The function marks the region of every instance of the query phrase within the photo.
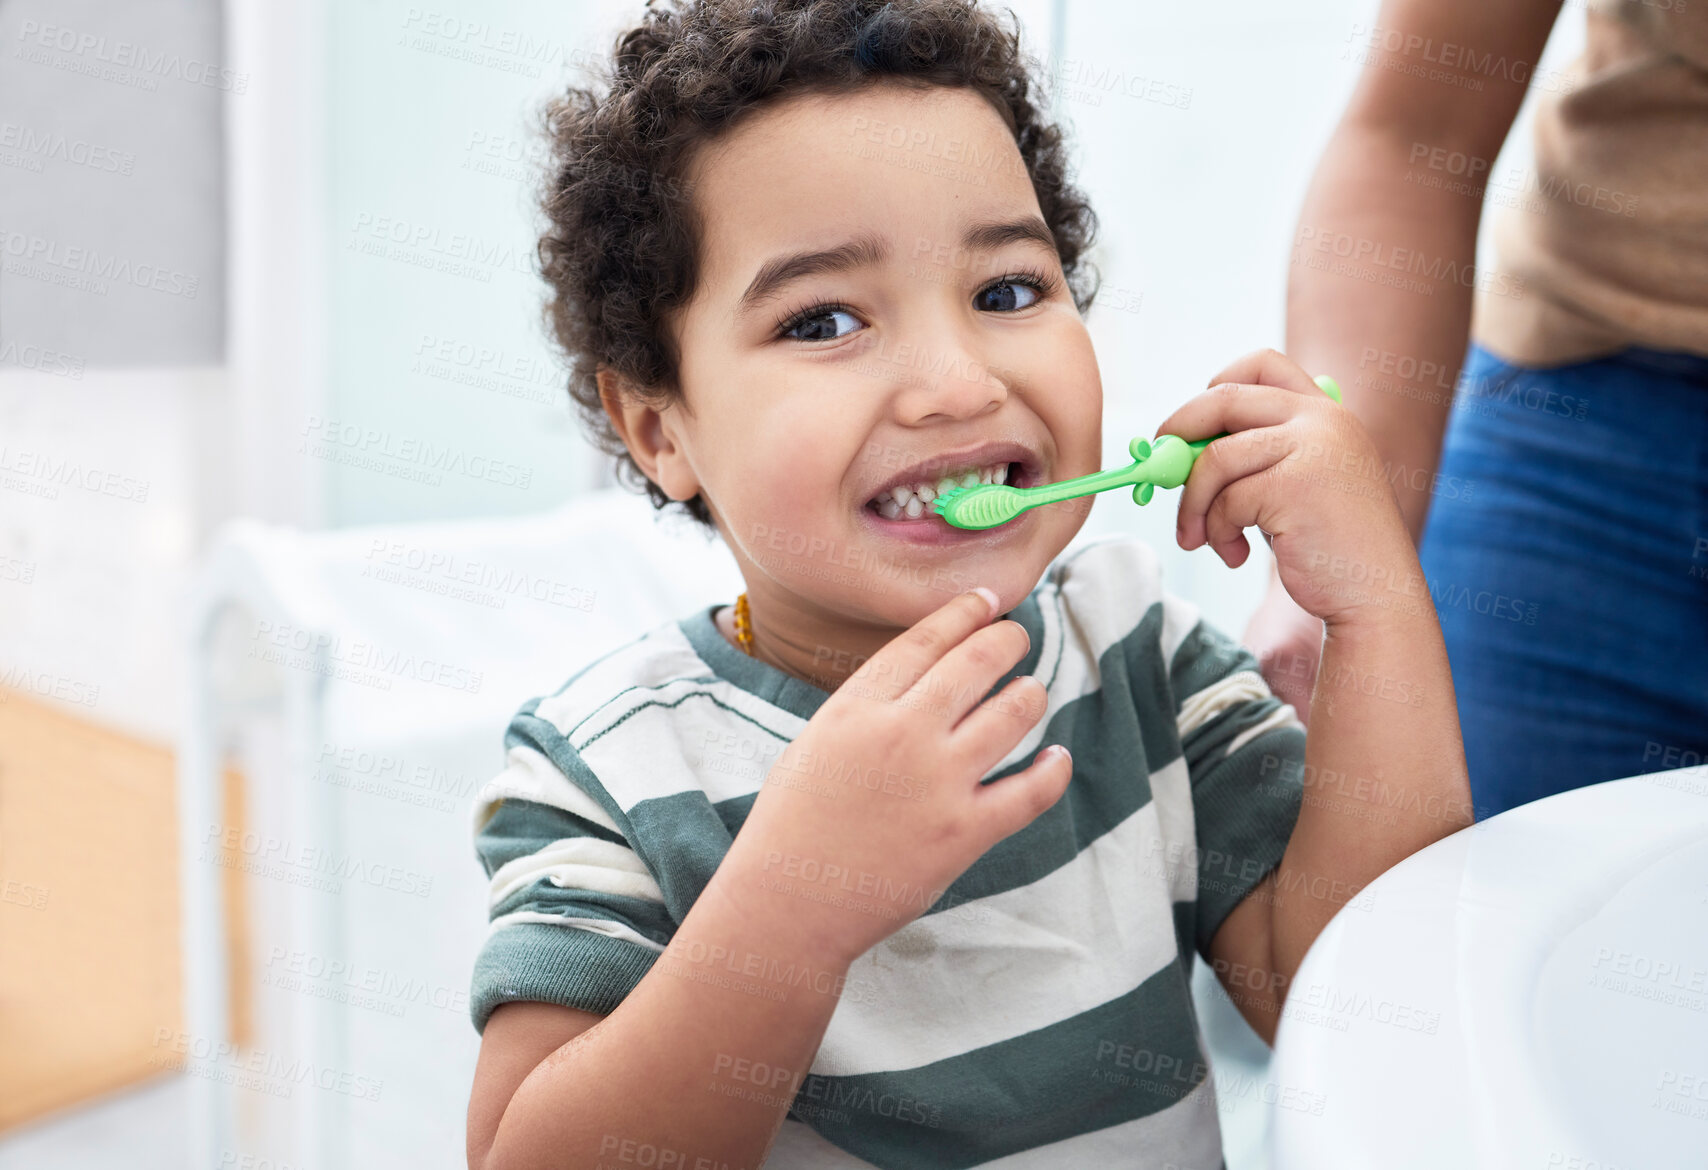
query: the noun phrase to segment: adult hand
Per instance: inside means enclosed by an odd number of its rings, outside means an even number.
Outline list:
[[[1321,658],[1323,622],[1297,605],[1272,573],[1264,598],[1248,623],[1242,642],[1258,657],[1262,675],[1275,696],[1294,707],[1301,722],[1308,724],[1311,698]]]

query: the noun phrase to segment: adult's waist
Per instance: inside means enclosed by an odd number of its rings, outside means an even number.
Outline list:
[[[1570,75],[1573,84],[1539,104],[1535,121],[1535,163],[1530,169],[1491,177],[1487,195],[1501,206],[1494,217],[1498,266],[1510,279],[1487,284],[1477,300],[1475,335],[1488,349],[1528,365],[1555,365],[1636,346],[1708,354],[1708,173],[1708,71],[1638,40],[1623,24],[1591,18],[1589,47]]]

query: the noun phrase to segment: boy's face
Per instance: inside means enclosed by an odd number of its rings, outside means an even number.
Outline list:
[[[675,447],[655,476],[674,497],[702,492],[742,567],[755,611],[883,627],[908,627],[958,593],[979,584],[996,590],[1006,611],[1022,600],[1083,523],[1088,500],[1040,508],[989,531],[960,531],[934,515],[921,498],[909,509],[893,489],[939,490],[948,474],[996,475],[1024,487],[1094,472],[1100,460],[1101,385],[1090,339],[1073,301],[1015,142],[997,112],[972,90],[884,85],[841,96],[806,96],[760,111],[705,149],[695,163],[691,190],[704,225],[697,296],[676,319],[684,402],[659,420]]]

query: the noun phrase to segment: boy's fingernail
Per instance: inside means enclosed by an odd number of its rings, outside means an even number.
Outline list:
[[[974,588],[972,592],[977,593],[985,599],[989,607],[991,617],[994,618],[998,613],[1000,602],[998,595],[992,590],[983,586]]]

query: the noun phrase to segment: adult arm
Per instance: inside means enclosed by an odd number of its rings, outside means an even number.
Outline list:
[[[1362,421],[1388,466],[1400,508],[1415,542],[1420,537],[1456,378],[1468,340],[1473,287],[1467,275],[1474,264],[1482,200],[1454,185],[1454,179],[1479,189],[1487,182],[1559,9],[1561,0],[1386,0],[1374,30],[1353,42],[1355,52],[1366,54],[1363,73],[1315,171],[1301,211],[1287,290],[1286,352],[1308,370],[1339,378],[1348,408]],[[1305,263],[1313,258],[1339,259],[1336,247],[1378,257],[1404,254],[1420,258],[1418,277],[1431,291],[1366,281],[1357,275]],[[1442,72],[1483,83],[1478,89],[1433,79]],[[1374,388],[1381,377],[1393,380],[1389,389]],[[1410,375],[1380,372],[1383,363]]]
[[[1347,52],[1364,63],[1358,84],[1314,171],[1297,226],[1287,288],[1286,352],[1309,371],[1333,375],[1343,387],[1345,404],[1364,424],[1375,444],[1415,544],[1423,532],[1443,437],[1468,337],[1481,200],[1475,192],[1487,182],[1560,8],[1560,0],[1386,0],[1372,29],[1358,31]],[[1267,682],[1308,721],[1310,689],[1321,648],[1322,625],[1289,599],[1271,570],[1268,592],[1247,630],[1245,643],[1259,656]],[[1337,265],[1348,263],[1371,273],[1413,277],[1431,289],[1427,295],[1402,280],[1383,285]],[[1419,258],[1415,274],[1394,259],[1400,255]],[[1443,72],[1480,85],[1457,85],[1438,79]]]

